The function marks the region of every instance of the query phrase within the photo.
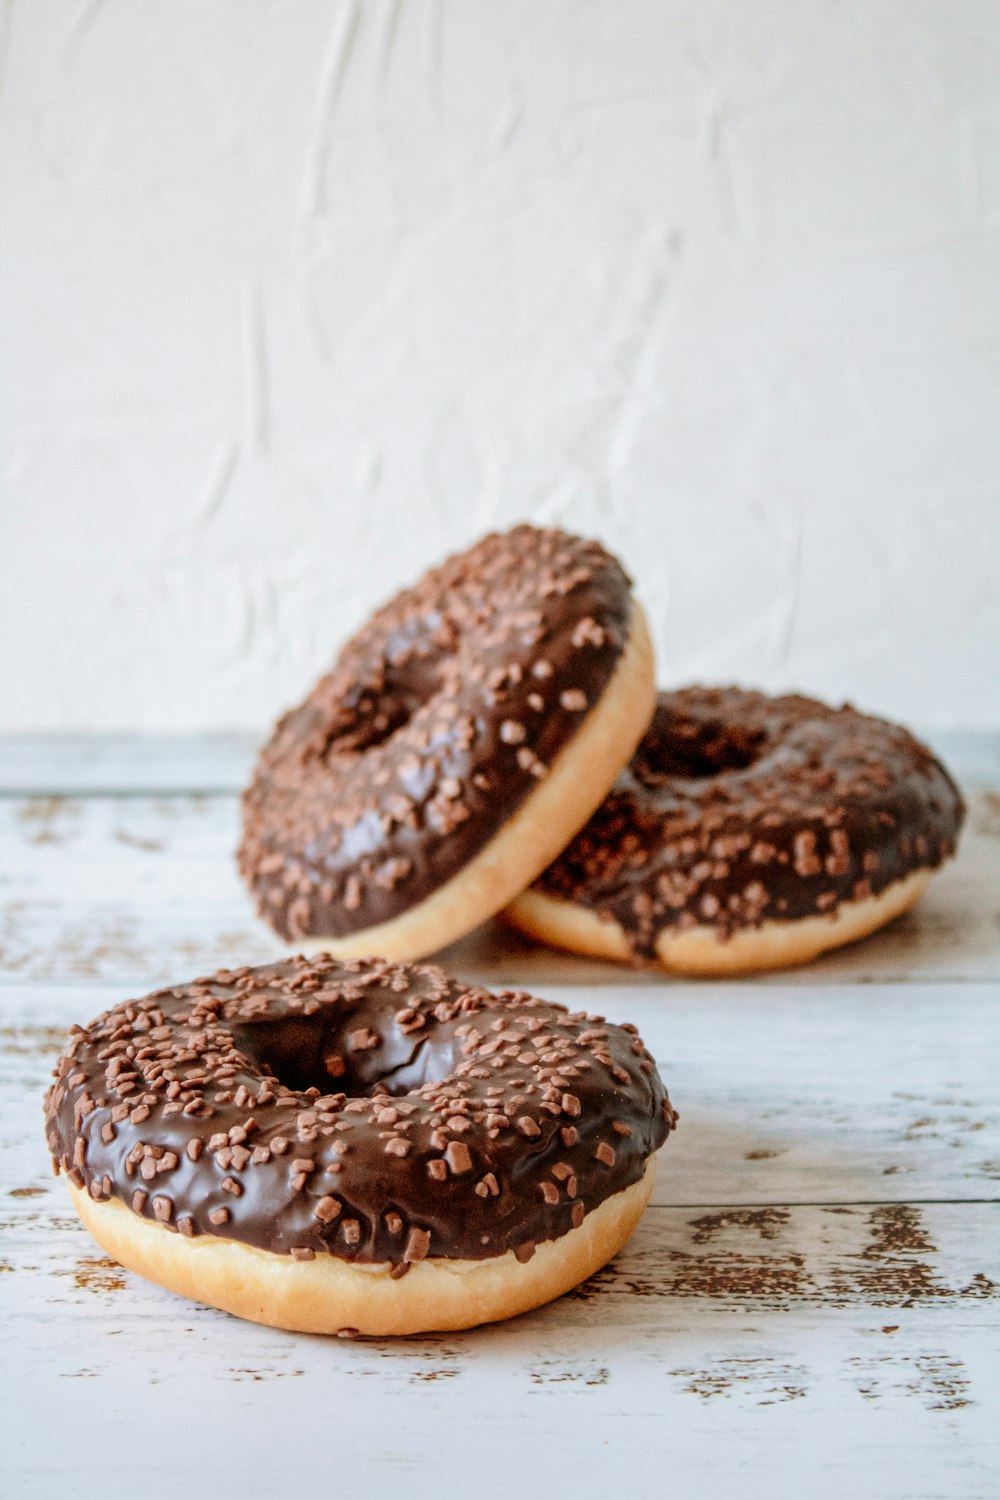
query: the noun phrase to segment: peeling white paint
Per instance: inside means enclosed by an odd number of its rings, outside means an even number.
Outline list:
[[[932,726],[1000,722],[1000,176],[1000,13],[992,0],[882,0],[877,6],[717,0],[510,0],[302,0],[291,10],[254,0],[179,0],[170,6],[24,0],[0,7],[0,201],[0,360],[3,366],[0,718],[11,729],[259,727],[302,691],[372,604],[487,527],[529,517],[601,535],[626,559],[650,608],[666,683],[705,677],[802,688]]]

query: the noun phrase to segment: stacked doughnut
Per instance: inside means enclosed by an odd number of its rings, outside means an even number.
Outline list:
[[[647,728],[654,705],[653,660],[645,619],[621,565],[596,543],[522,525],[505,535],[491,535],[431,573],[380,610],[342,650],[333,668],[301,705],[284,716],[263,752],[247,792],[239,863],[263,917],[287,940],[336,953],[413,959],[437,950],[500,909],[535,879],[595,811]]]

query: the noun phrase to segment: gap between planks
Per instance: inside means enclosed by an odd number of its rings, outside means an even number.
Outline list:
[[[197,794],[223,795],[238,793],[247,782],[256,755],[268,732],[264,727],[259,732],[237,731],[187,735],[119,733],[97,734],[0,734],[0,796],[101,795],[170,796]],[[996,786],[1000,779],[1000,730],[915,730],[964,785],[971,787]]]

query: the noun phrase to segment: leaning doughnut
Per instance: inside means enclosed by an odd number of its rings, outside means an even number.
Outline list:
[[[872,932],[916,903],[938,866],[954,854],[965,809],[960,794],[940,762],[904,729],[845,707],[836,709],[802,696],[771,697],[737,689],[692,688],[660,695],[652,727],[600,810],[536,883],[504,913],[512,924],[536,939],[580,953],[620,960],[654,960],[669,969],[688,974],[727,975],[790,966]]]
[[[654,1064],[635,1031],[518,992],[498,995],[460,984],[435,967],[321,957],[222,973],[115,1007],[73,1035],[46,1100],[47,1134],[56,1169],[67,1174],[75,1208],[95,1239],[122,1264],[170,1289],[272,1327],[325,1333],[399,1334],[466,1327],[514,1315],[562,1294],[604,1264],[629,1239],[652,1190],[655,1154],[676,1121]]]
[[[654,702],[652,652],[644,617],[619,564],[596,543],[521,525],[454,557],[384,607],[342,651],[331,673],[279,723],[245,794],[240,867],[262,915],[281,935],[307,949],[408,959],[434,952],[490,916],[530,883],[591,815],[630,756],[650,720]]]

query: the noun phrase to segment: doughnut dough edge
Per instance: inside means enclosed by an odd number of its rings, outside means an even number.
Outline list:
[[[377,955],[388,959],[416,960],[445,947],[499,911],[543,871],[596,811],[643,737],[651,719],[656,697],[652,642],[642,606],[634,602],[628,639],[611,679],[574,736],[555,759],[547,776],[483,849],[460,872],[413,907],[389,921],[343,937],[300,937],[290,944],[297,952],[327,952],[341,958]]]
[[[648,1202],[655,1178],[655,1157],[649,1157],[642,1178],[592,1209],[580,1225],[558,1238],[539,1243],[531,1260],[519,1263],[513,1251],[483,1261],[428,1258],[394,1281],[388,1264],[353,1264],[332,1255],[301,1261],[207,1234],[192,1240],[133,1213],[118,1199],[97,1203],[70,1182],[66,1183],[77,1213],[97,1243],[123,1266],[167,1289],[251,1321],[287,1330],[323,1334],[402,1335],[462,1329],[515,1316],[561,1296],[606,1264],[629,1240]]]
[[[934,871],[922,868],[889,886],[878,895],[839,905],[828,915],[814,915],[786,921],[770,921],[723,936],[707,924],[688,929],[662,928],[656,938],[657,963],[667,970],[692,976],[721,977],[761,972],[803,964],[832,949],[867,936],[911,908],[924,893]],[[630,963],[634,959],[625,931],[617,921],[604,919],[581,905],[534,890],[526,890],[502,914],[512,926],[537,941],[580,954]]]

